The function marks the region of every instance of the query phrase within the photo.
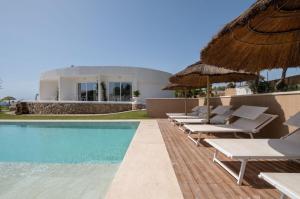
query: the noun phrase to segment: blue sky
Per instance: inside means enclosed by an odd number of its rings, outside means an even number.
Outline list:
[[[16,0],[0,0],[0,67],[1,71],[0,76],[3,82],[0,97],[11,95],[21,99],[33,99],[35,94],[38,93],[39,76],[42,72],[56,68],[67,67],[71,65],[95,66],[104,65],[139,66],[158,69],[174,73],[199,59],[200,51],[218,30],[252,4],[256,0],[190,0],[186,1],[182,0],[28,0],[24,1]],[[269,78],[273,79],[281,76],[279,71],[269,72]],[[289,69],[288,75],[299,73],[299,69]]]

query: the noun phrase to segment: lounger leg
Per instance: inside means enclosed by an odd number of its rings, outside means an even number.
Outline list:
[[[196,145],[199,146],[200,144],[201,137],[201,133],[198,133],[198,136]]]
[[[182,126],[184,125],[179,123],[179,129],[184,132],[185,132],[185,128]]]
[[[217,163],[229,173],[236,179],[237,179],[237,184],[240,185],[242,184],[243,179],[244,175],[247,162],[247,160],[240,160],[241,162],[240,170],[238,175],[230,168],[219,160],[217,156],[218,156],[219,151],[217,150],[216,149],[213,157],[213,162],[216,162]]]
[[[250,134],[250,138],[253,139],[254,139],[254,136],[251,132]]]
[[[192,131],[189,131],[188,138],[189,139],[192,141],[198,146],[198,140],[193,138],[191,135],[192,135]]]
[[[241,160],[241,165],[239,174],[237,184],[240,185],[242,184],[243,179],[244,175],[247,162],[247,160]]]
[[[184,133],[189,134],[189,130],[185,128]]]
[[[219,151],[217,150],[216,149],[213,157],[213,162],[216,162]]]

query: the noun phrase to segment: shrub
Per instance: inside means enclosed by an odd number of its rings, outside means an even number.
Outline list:
[[[134,97],[139,97],[140,95],[140,94],[139,90],[135,90],[133,93]]]

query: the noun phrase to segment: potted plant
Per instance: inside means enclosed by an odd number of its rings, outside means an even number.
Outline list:
[[[139,98],[140,94],[139,90],[135,90],[134,92],[133,90],[133,102],[137,103]]]

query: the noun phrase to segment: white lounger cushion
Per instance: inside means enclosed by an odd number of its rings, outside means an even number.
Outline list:
[[[300,143],[298,144],[291,143],[290,141],[282,139],[205,139],[205,141],[224,154],[228,157],[238,159],[300,159]]]
[[[189,124],[203,124],[207,123],[207,119],[202,119],[198,118],[196,119],[177,119],[173,120],[177,123],[182,124],[184,123]]]
[[[204,108],[202,107],[207,107],[205,106],[197,106],[193,108],[192,111],[192,112],[186,114],[188,115],[192,115],[197,116],[198,114],[198,110]],[[185,113],[166,113],[166,115],[170,117],[170,116],[174,116],[185,115]]]
[[[300,112],[298,112],[298,113],[288,119],[284,124],[293,126],[298,127],[300,127]]]
[[[272,185],[276,188],[282,193],[292,199],[300,198],[300,188],[299,184],[300,180],[300,173],[267,173],[264,172],[260,173],[259,177],[263,179]]]
[[[216,115],[211,118],[210,121],[211,124],[225,124],[230,117],[232,112],[233,111],[228,110],[224,115]],[[207,123],[207,119],[201,118],[196,118],[198,119],[192,118],[185,119],[179,118],[181,119],[175,119],[175,123],[176,122],[180,124],[203,124]]]
[[[214,109],[213,109],[211,113],[213,114],[222,115],[223,115],[230,110],[232,106],[228,105],[230,106],[224,106],[220,105],[218,106]]]
[[[207,106],[202,106],[197,109],[198,113],[207,113]],[[212,106],[211,107],[212,109]]]
[[[201,132],[210,133],[224,133],[229,132],[231,133],[236,132],[243,132],[247,133],[248,132],[252,132],[252,129],[245,129],[237,128],[229,124],[230,125],[211,125],[208,124],[204,125],[184,125],[185,128],[192,132],[197,132],[197,133]]]
[[[197,112],[201,107],[205,107],[203,106],[197,106],[193,108],[192,111],[193,112]]]
[[[237,132],[254,133],[258,132],[259,127],[275,117],[277,117],[275,115],[267,114],[263,114],[259,116],[256,120],[252,120],[244,118],[240,118],[234,122],[230,124],[226,125],[185,125],[184,127],[190,131],[192,132],[215,133],[222,133],[231,132],[229,133]]]
[[[166,113],[166,114],[170,119],[181,118],[187,118],[185,117],[187,116],[191,116],[193,117],[186,117],[188,118],[202,118],[206,117],[207,110],[207,106],[198,106],[193,108],[191,113],[187,113],[187,115],[184,114],[186,113]]]
[[[246,129],[250,129],[254,130],[258,128],[261,124],[263,124],[269,120],[272,119],[273,115],[269,114],[262,113],[262,114],[255,119],[253,120],[245,118],[240,118],[234,122],[232,124],[233,127],[237,128]]]
[[[168,118],[175,119],[190,119],[194,118],[195,119],[199,119],[199,116],[195,116],[185,115],[179,115],[177,116],[171,116]]]
[[[166,113],[167,116],[176,116],[185,115],[185,113]]]
[[[268,109],[268,107],[264,107],[250,106],[242,105],[244,106],[239,107],[239,108],[231,114],[234,116],[238,116],[236,117],[251,119],[249,120],[254,120]]]
[[[184,113],[167,113],[165,114],[169,117],[184,116],[198,116],[198,112],[190,112],[192,113],[187,113],[187,115]]]

